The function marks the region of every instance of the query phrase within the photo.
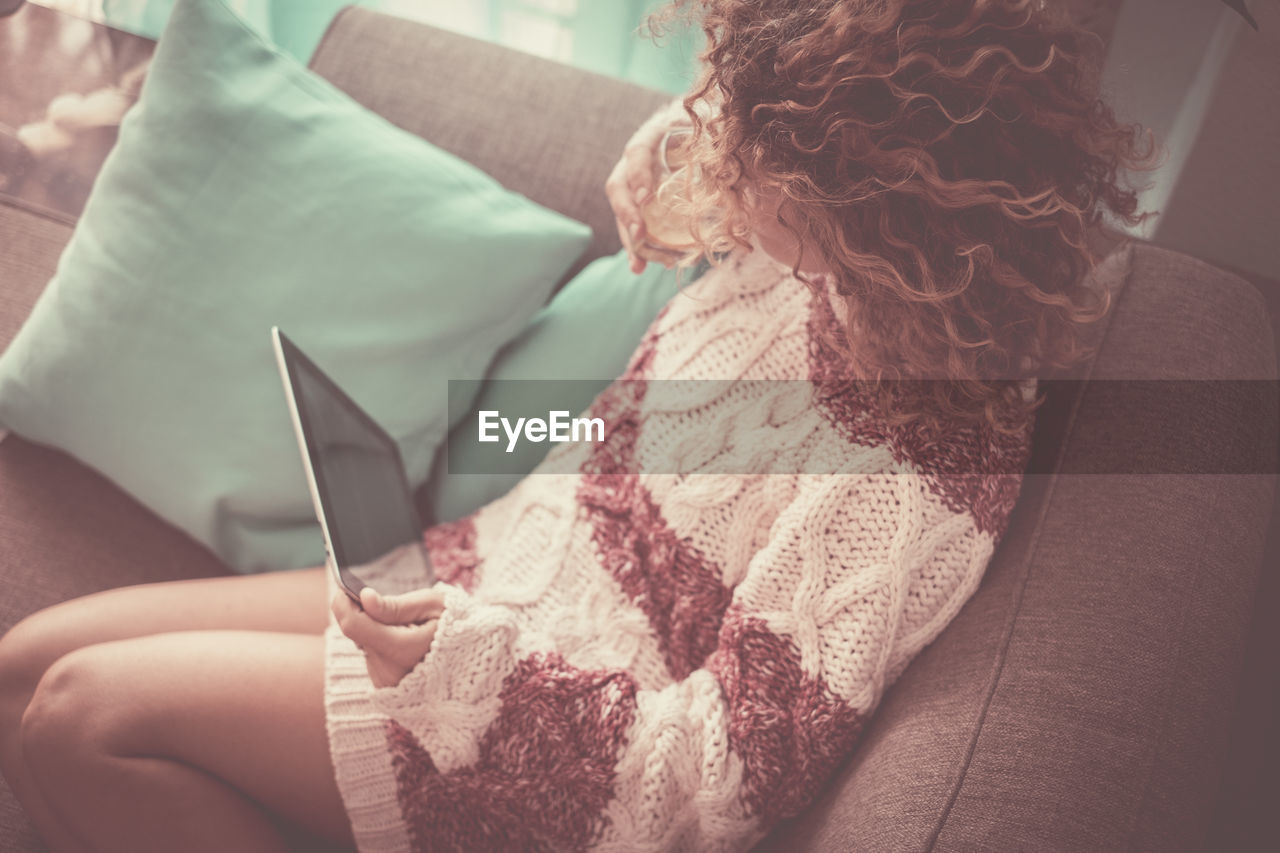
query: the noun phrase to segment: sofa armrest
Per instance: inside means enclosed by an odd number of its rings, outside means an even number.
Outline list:
[[[315,51],[309,66],[363,105],[405,129],[474,164],[509,189],[592,227],[595,237],[570,277],[593,259],[622,248],[603,185],[627,140],[646,117],[673,96],[462,35],[350,5],[339,12]]]

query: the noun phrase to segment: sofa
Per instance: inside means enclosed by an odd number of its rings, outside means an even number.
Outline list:
[[[1275,649],[1248,648],[1254,619],[1275,619],[1277,602],[1255,603],[1269,530],[1274,538],[1278,408],[1276,343],[1263,300],[1252,284],[1196,259],[1139,242],[1122,242],[1091,275],[1115,297],[1114,311],[1096,333],[1099,353],[1079,374],[1046,384],[1050,397],[1037,419],[1031,467],[1011,523],[979,589],[953,622],[888,691],[857,747],[810,810],[777,826],[758,851],[1201,850],[1215,848],[1217,795],[1232,783],[1233,728],[1247,658],[1271,672]],[[313,69],[378,114],[475,164],[509,188],[592,226],[595,238],[577,268],[620,247],[602,185],[630,133],[668,95],[383,14],[349,6],[336,17],[310,62]],[[82,594],[128,584],[227,574],[219,559],[74,458],[11,434],[0,443],[0,632],[37,609]],[[72,224],[0,202],[0,350],[8,345],[54,269]],[[0,851],[41,849],[12,796],[0,782]],[[432,511],[419,493],[424,519]]]

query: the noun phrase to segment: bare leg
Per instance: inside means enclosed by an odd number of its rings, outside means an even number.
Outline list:
[[[327,621],[327,583],[322,568],[262,575],[203,579],[125,587],[79,598],[42,610],[19,623],[0,640],[0,769],[37,829],[54,849],[72,851],[86,849],[63,831],[58,820],[45,805],[22,759],[19,722],[41,677],[52,663],[71,651],[97,643],[164,632],[191,629],[238,629],[320,634]]]
[[[323,637],[312,635],[233,631],[161,634],[86,647],[60,658],[42,679],[22,724],[22,737],[32,775],[51,807],[76,837],[92,841],[95,851],[278,851],[287,849],[270,816],[278,813],[323,838],[352,845],[350,831],[332,771],[323,710]]]

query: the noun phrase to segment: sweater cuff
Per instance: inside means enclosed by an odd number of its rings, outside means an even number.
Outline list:
[[[481,737],[499,712],[503,682],[516,665],[515,647],[518,631],[513,613],[507,608],[481,603],[460,587],[442,582],[436,585],[444,589],[444,606],[429,652],[396,686],[374,689],[371,700],[379,710],[413,734],[441,773],[476,762]]]

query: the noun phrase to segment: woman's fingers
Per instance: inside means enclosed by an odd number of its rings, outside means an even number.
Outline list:
[[[643,263],[636,252],[643,228],[643,224],[639,217],[639,213],[630,196],[630,189],[626,182],[625,172],[615,168],[615,174],[606,185],[606,192],[615,215],[615,220],[620,240],[627,253],[632,271],[637,272],[643,269]],[[619,167],[623,166],[620,160]]]
[[[358,646],[365,650],[389,647],[395,629],[400,626],[388,625],[380,622],[361,610],[342,592],[337,592],[331,604],[339,629]]]
[[[653,188],[654,180],[654,151],[652,147],[638,145],[624,149],[624,159],[626,163],[626,178],[633,197],[638,204],[642,204]]]
[[[388,625],[402,625],[420,623],[439,617],[444,607],[444,590],[431,587],[414,590],[400,595],[382,596],[369,586],[361,589],[361,604],[367,614],[376,620]]]
[[[388,637],[385,648],[379,649],[377,653],[407,673],[422,660],[430,649],[438,626],[437,619],[419,625],[407,626],[394,626],[392,635]]]
[[[374,687],[394,687],[425,658],[430,650],[438,624],[436,619],[421,625],[403,626],[387,626],[374,622],[371,631],[376,638],[363,646],[367,669]]]
[[[400,595],[382,596],[370,587],[364,587],[361,591],[360,608],[342,591],[335,592],[331,602],[331,609],[340,627],[350,636],[346,626],[353,626],[359,631],[367,622],[387,627],[415,626],[437,618],[443,613],[445,589],[431,587],[419,589]]]
[[[635,237],[625,229],[621,221],[617,221],[617,225],[620,238],[624,247],[628,253],[629,267],[632,272],[637,274],[643,271],[646,265],[646,260],[641,256],[638,244],[634,237],[643,238],[643,226],[635,230]]]
[[[643,271],[646,262],[639,252],[645,236],[645,226],[640,208],[653,192],[653,153],[651,145],[633,144],[627,147],[605,183],[606,194],[614,211],[620,239],[628,254],[632,271],[637,273]]]
[[[347,594],[339,589],[333,595],[330,603],[331,611],[340,628],[342,627],[344,620],[349,619],[352,613],[358,612],[358,609]]]
[[[418,625],[385,625],[362,615],[359,619],[353,620],[348,636],[369,655],[375,655],[407,672],[423,658],[430,647],[438,626],[438,619]]]
[[[639,207],[653,190],[652,152],[641,146],[631,146],[626,149],[606,182],[606,193],[617,218],[630,230],[631,226],[644,226]]]
[[[373,622],[369,617],[360,610],[344,592],[338,590],[331,600],[331,609],[340,630],[358,646],[362,647],[369,638],[368,623]]]
[[[378,687],[394,686],[418,664],[430,650],[438,625],[438,619],[434,618],[419,624],[384,624],[361,610],[342,592],[338,592],[330,603],[341,631],[364,652],[369,673],[374,685]]]

